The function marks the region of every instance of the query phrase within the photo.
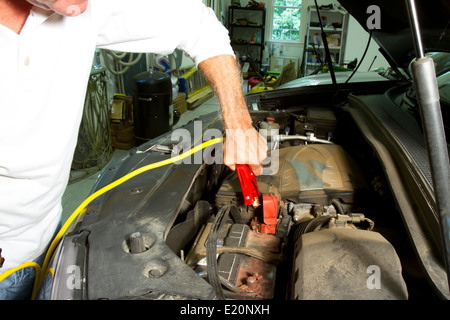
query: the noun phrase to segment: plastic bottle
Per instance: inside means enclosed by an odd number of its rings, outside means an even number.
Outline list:
[[[266,117],[266,121],[262,121],[260,124],[260,129],[264,129],[259,133],[267,140],[268,144],[268,148],[271,149],[272,141],[272,137],[279,134],[279,130],[280,128],[279,124],[275,122],[275,119],[271,117]]]
[[[258,31],[256,37],[256,44],[260,44],[261,42],[261,35]]]

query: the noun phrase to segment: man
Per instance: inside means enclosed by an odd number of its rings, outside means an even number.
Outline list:
[[[5,260],[0,270],[0,274],[15,267],[21,269],[0,282],[0,299],[28,298],[30,294],[34,275],[32,268],[19,268],[24,262],[40,261],[60,221],[62,195],[67,184],[84,103],[85,90],[91,67],[95,47],[124,51],[145,52],[169,54],[177,47],[189,54],[215,90],[221,105],[224,123],[227,133],[227,146],[238,140],[235,132],[245,133],[250,142],[245,146],[239,145],[231,160],[227,157],[226,164],[233,169],[236,163],[249,163],[257,175],[261,173],[261,162],[266,156],[265,140],[253,129],[241,88],[240,79],[226,29],[218,22],[213,13],[198,0],[175,0],[171,1],[133,0],[0,0],[0,83],[1,95],[0,112],[0,247]]]

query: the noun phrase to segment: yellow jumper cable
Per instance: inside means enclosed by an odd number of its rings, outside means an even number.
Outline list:
[[[87,205],[98,197],[134,177],[147,171],[180,161],[209,146],[222,142],[225,138],[216,138],[205,142],[177,156],[148,165],[137,169],[116,180],[97,191],[84,200],[70,216],[60,230],[53,240],[45,256],[42,268],[37,264],[33,262],[27,262],[13,269],[11,269],[0,275],[0,282],[13,273],[23,268],[29,267],[31,266],[35,268],[36,272],[35,283],[34,285],[32,299],[36,298],[37,293],[46,273],[53,254],[61,239],[75,219],[76,219],[84,212]]]

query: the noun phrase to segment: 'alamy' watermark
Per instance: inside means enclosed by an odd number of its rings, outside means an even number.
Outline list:
[[[370,15],[366,21],[366,25],[369,30],[372,30],[377,29],[377,30],[381,29],[381,11],[379,6],[375,5],[371,5],[367,8],[366,13]]]
[[[379,266],[375,265],[370,265],[367,269],[367,274],[371,274],[368,278],[366,282],[367,288],[372,290],[375,289],[381,289],[381,271]]]
[[[262,175],[271,175],[278,172],[279,164],[279,148],[272,149],[262,161],[259,156],[267,150],[267,139],[272,140],[271,131],[263,128],[258,131],[251,129],[245,131],[239,129],[233,130],[228,128],[225,133],[225,141],[208,146],[190,156],[173,162],[176,164],[200,164],[204,163],[209,164],[226,164],[235,163],[255,164],[262,163],[263,167],[263,171]],[[178,142],[172,151],[172,157],[175,157],[189,150],[193,146],[197,146],[207,141],[218,138],[222,138],[223,134],[220,130],[212,128],[203,131],[203,125],[202,121],[195,121],[193,135],[189,130],[182,128],[174,130],[171,135],[171,140]],[[263,139],[256,137],[259,133]]]
[[[81,270],[79,266],[75,265],[72,265],[68,266],[66,271],[68,275],[66,282],[67,288],[71,290],[77,289],[81,289],[82,280],[81,277]]]

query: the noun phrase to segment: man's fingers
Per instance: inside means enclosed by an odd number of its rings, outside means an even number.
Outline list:
[[[249,165],[256,175],[262,174],[262,162],[267,156],[267,144],[266,139],[262,136],[253,128],[244,131],[242,130],[228,130],[224,147],[224,164],[231,168],[229,169],[235,170],[235,164],[245,164]]]
[[[257,176],[261,175],[263,170],[262,165],[254,165],[250,164],[248,165],[255,175],[256,176]]]

